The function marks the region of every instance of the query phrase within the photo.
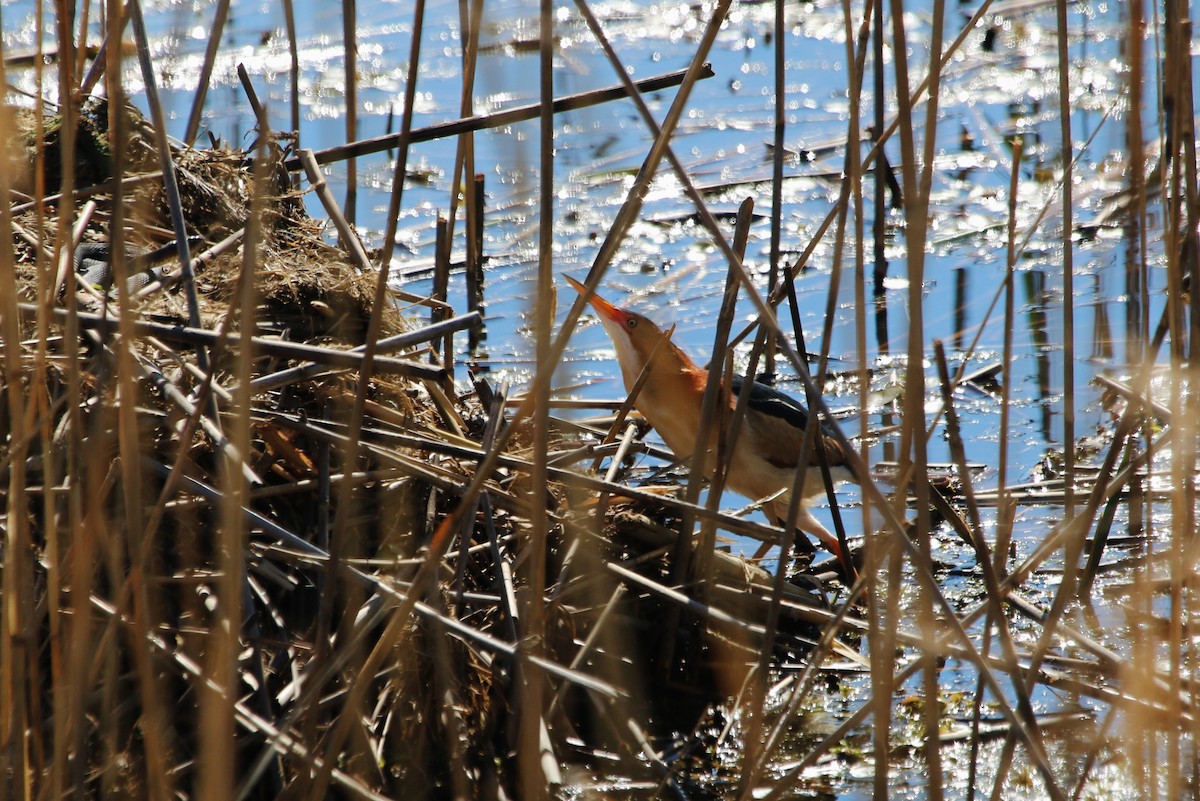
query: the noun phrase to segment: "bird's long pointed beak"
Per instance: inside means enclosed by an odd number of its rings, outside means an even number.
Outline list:
[[[603,298],[598,294],[593,294],[590,300],[590,305],[604,318],[622,325],[627,317],[626,313]],[[583,295],[586,291],[585,285],[572,277],[564,275],[564,277],[576,291]]]

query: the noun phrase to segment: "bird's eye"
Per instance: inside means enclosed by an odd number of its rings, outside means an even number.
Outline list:
[[[638,319],[631,317],[627,321],[627,326],[632,329],[636,328],[638,324]]]

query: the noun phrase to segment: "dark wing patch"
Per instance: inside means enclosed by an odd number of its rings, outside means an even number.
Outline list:
[[[801,448],[804,432],[811,418],[809,411],[795,399],[773,388],[755,381],[750,383],[749,409],[757,413],[754,424],[750,427],[755,446],[767,462],[778,468],[794,468]],[[845,456],[842,449],[827,427],[822,425],[820,433],[829,466],[836,466],[845,464]],[[739,397],[746,382],[743,376],[733,376],[732,389]],[[810,465],[819,465],[819,458],[814,449],[809,460]]]

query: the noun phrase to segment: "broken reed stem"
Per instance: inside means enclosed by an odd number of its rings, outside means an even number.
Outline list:
[[[384,354],[400,350],[404,350],[442,338],[464,329],[472,329],[479,324],[482,318],[479,312],[471,312],[438,322],[413,331],[397,334],[379,341],[376,345],[377,353]],[[259,392],[277,388],[318,375],[330,369],[329,363],[308,361],[277,372],[260,376],[251,381],[252,390]],[[361,345],[343,352],[354,354],[362,354],[366,347]],[[442,376],[430,374],[429,379],[438,380]]]
[[[540,104],[531,104],[504,111],[441,123],[412,130],[406,138],[403,132],[363,140],[351,144],[324,149],[314,153],[317,163],[322,165],[351,158],[385,151],[400,146],[454,136],[470,131],[476,131],[505,126],[537,118]],[[562,97],[554,101],[554,113],[585,108],[627,96],[626,90],[621,85]],[[640,91],[649,93],[679,85],[687,81],[714,77],[708,64],[703,64],[695,78],[688,79],[686,69],[634,82]],[[301,169],[303,165],[297,156],[284,162],[284,167],[289,170]]]
[[[331,367],[365,370],[367,363],[367,345],[350,351],[259,337],[252,337],[251,342],[258,353],[318,363]],[[152,336],[168,341],[178,342],[206,348],[220,346],[222,337],[220,333],[207,329],[171,325],[136,319],[130,326],[132,340]],[[399,359],[380,357],[373,362],[377,372],[405,375],[428,380],[440,380],[444,374],[444,369]],[[120,325],[111,318],[92,314],[80,313],[74,316],[81,328],[106,335]],[[21,303],[17,305],[18,318],[33,317],[37,311],[37,306]],[[63,309],[51,309],[53,317],[65,323],[67,316]]]
[[[485,177],[481,172],[473,175],[467,198],[465,275],[467,311],[479,314],[479,322],[468,329],[468,351],[474,359],[484,338],[485,332],[482,317],[485,305],[484,294],[485,272],[484,240],[485,200]]]
[[[446,315],[443,309],[449,309],[448,301],[450,273],[450,226],[446,218],[439,215],[436,222],[435,266],[432,287],[433,299],[441,304],[430,309],[430,324],[435,325],[443,321]],[[431,353],[431,361],[444,365],[446,389],[453,393],[454,372],[452,338],[448,332],[442,339],[441,353]]]
[[[249,75],[244,65],[239,63],[237,67],[237,74],[255,119],[261,119],[265,118],[265,110],[259,99]],[[261,131],[259,136],[265,136],[267,131]]]

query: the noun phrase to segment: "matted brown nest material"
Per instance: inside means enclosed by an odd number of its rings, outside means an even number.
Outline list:
[[[280,330],[292,341],[330,341],[359,346],[364,341],[376,293],[377,274],[359,270],[346,255],[325,240],[325,226],[308,215],[302,197],[282,164],[282,151],[273,139],[266,146],[270,162],[256,190],[254,169],[243,152],[222,147],[200,150],[173,145],[171,151],[187,233],[203,240],[192,246],[194,256],[248,225],[256,191],[261,193],[262,239],[254,274],[260,306],[253,318],[258,324]],[[125,108],[127,139],[121,176],[128,181],[124,191],[124,241],[137,252],[149,251],[174,240],[169,205],[147,122],[134,107]],[[14,245],[18,263],[18,290],[24,301],[35,301],[41,264],[43,288],[52,283],[56,268],[51,258],[64,233],[60,219],[66,207],[51,203],[43,213],[30,207],[14,219]],[[107,141],[109,114],[106,102],[99,100],[86,104],[78,122],[75,149],[77,185],[85,191],[114,177],[113,152]],[[196,275],[202,324],[209,326],[226,316],[244,266],[240,247],[201,265]],[[61,122],[55,117],[43,118],[40,130],[33,114],[17,116],[30,164],[41,150],[45,186],[55,186],[61,179]],[[82,240],[107,243],[113,218],[112,193],[90,192],[89,199],[97,204]],[[151,295],[138,303],[143,313],[185,321],[187,308],[179,288]],[[406,330],[402,315],[389,304],[382,310],[381,337]],[[73,221],[86,201],[80,200],[70,210]],[[230,317],[235,322],[252,317],[244,312]],[[180,266],[167,261],[168,272],[178,272]]]

